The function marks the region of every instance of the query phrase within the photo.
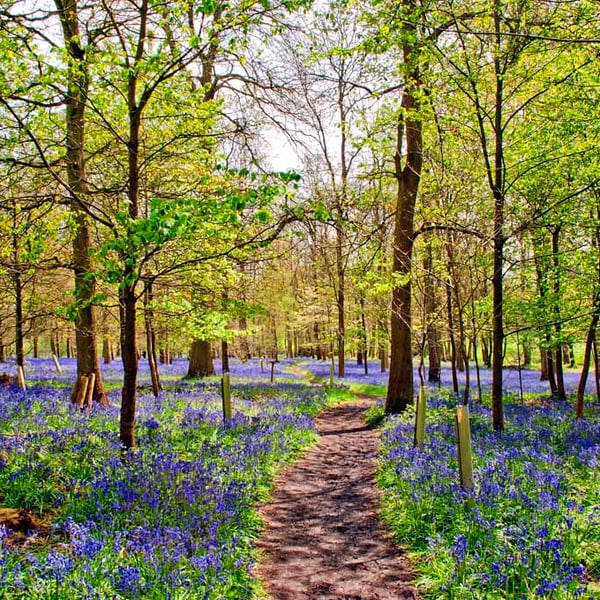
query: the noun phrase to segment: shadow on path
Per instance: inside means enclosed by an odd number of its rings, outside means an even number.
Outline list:
[[[306,456],[286,469],[277,480],[272,502],[261,510],[267,526],[257,546],[265,551],[265,560],[257,570],[273,600],[388,600],[417,599],[417,594],[411,582],[413,575],[407,560],[393,543],[377,517],[378,494],[374,482],[378,441],[376,432],[364,425],[363,414],[374,400],[361,398],[350,404],[343,404],[326,411],[317,419],[317,427],[321,435],[318,446],[308,452]]]

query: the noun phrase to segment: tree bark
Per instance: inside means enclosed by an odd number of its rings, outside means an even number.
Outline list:
[[[368,342],[366,321],[365,308],[365,297],[361,294],[359,302],[361,312],[360,316],[361,318],[360,323],[361,327],[360,330],[361,332],[360,341],[364,363],[363,362],[364,370],[364,374],[368,376]]]
[[[584,414],[584,396],[592,354],[596,349],[596,334],[600,317],[600,227],[596,227],[595,236],[592,237],[592,247],[596,251],[597,259],[597,287],[593,295],[592,308],[593,306],[592,318],[589,325],[586,338],[582,368],[576,396],[576,414],[577,418],[583,418]],[[598,371],[597,356],[594,356],[595,362],[596,386],[598,390]],[[600,222],[600,202],[597,207],[597,214],[598,222]]]
[[[21,274],[17,267],[13,276],[15,292],[15,340],[16,362],[17,366],[24,367],[25,360],[24,343],[24,326],[23,303],[23,295]]]
[[[342,225],[338,223],[336,226],[336,268],[337,278],[336,303],[338,322],[337,338],[338,370],[338,378],[345,378],[345,273],[343,257],[343,232]],[[343,187],[345,182],[342,182]],[[339,219],[342,219],[340,214]]]
[[[583,418],[584,414],[584,400],[585,392],[593,348],[597,329],[600,318],[600,293],[596,293],[594,300],[594,312],[588,328],[584,353],[582,368],[578,385],[576,397],[576,414],[577,418]]]
[[[103,339],[103,351],[102,349],[103,360],[104,364],[110,364],[111,360],[112,360],[110,344],[110,340],[108,336],[104,336]]]
[[[459,391],[457,373],[457,350],[454,329],[453,305],[450,284],[449,281],[446,286],[447,316],[448,314],[448,328],[451,353],[450,355],[451,359],[451,369],[453,393],[458,397]]]
[[[412,355],[412,308],[411,301],[412,287],[411,283],[414,234],[414,216],[423,162],[422,147],[422,121],[420,111],[423,92],[419,65],[418,34],[416,24],[407,20],[401,24],[406,40],[403,45],[403,63],[406,70],[406,83],[401,102],[401,110],[397,126],[394,173],[397,183],[397,194],[394,226],[392,271],[398,276],[399,283],[394,286],[392,293],[391,332],[391,351],[390,372],[385,407],[386,414],[401,412],[414,402],[414,389]],[[403,0],[403,6],[414,11],[411,0]],[[401,159],[405,147],[406,153],[404,166]]]
[[[436,303],[433,274],[432,272],[433,264],[433,251],[430,243],[428,240],[425,250],[425,258],[424,262],[425,278],[424,296],[425,318],[427,325],[427,331],[426,331],[428,350],[428,359],[429,363],[428,370],[428,379],[429,383],[440,383],[441,379],[441,356],[439,338],[437,327],[435,322],[436,314]]]
[[[211,376],[215,374],[210,343],[205,340],[193,340],[190,351],[189,365],[187,375],[190,378]]]
[[[227,340],[222,340],[221,344],[222,362],[222,372],[224,373],[229,372],[230,368],[229,361],[229,346]]]
[[[566,400],[566,394],[564,382],[562,343],[562,330],[559,298],[561,293],[560,278],[559,243],[560,229],[560,224],[552,228],[552,252],[553,270],[554,274],[553,278],[554,306],[554,314],[556,341],[555,344],[555,364],[557,391],[557,396],[559,400]]]
[[[540,363],[541,367],[540,372],[540,381],[549,381],[547,352],[544,348],[540,348]]]
[[[158,369],[156,347],[156,338],[153,323],[153,315],[152,304],[153,298],[152,283],[148,282],[144,297],[146,344],[147,354],[151,378],[153,394],[156,398],[162,390],[162,386]]]
[[[124,374],[121,398],[120,423],[120,440],[124,449],[129,449],[135,447],[135,437],[134,433],[137,393],[138,355],[136,340],[136,297],[133,285],[124,285],[120,295],[120,337],[121,357],[124,370]],[[131,273],[126,272],[124,276],[131,277]]]
[[[494,156],[493,171],[489,173],[494,202],[493,262],[492,289],[493,294],[492,337],[492,422],[494,431],[500,431],[504,429],[503,391],[502,387],[504,330],[503,317],[503,272],[505,239],[504,224],[504,203],[505,199],[504,190],[505,174],[503,136],[504,130],[502,120],[504,84],[503,71],[500,55],[502,40],[501,28],[502,8],[499,0],[495,0],[494,20],[496,51],[494,58],[494,70],[496,75],[495,88],[494,143]]]
[[[84,144],[85,134],[85,114],[89,84],[85,50],[81,45],[77,0],[55,0],[62,28],[69,61],[68,78],[68,94],[66,110],[66,163],[67,179],[71,192],[70,209],[72,213],[74,225],[73,250],[73,262],[77,311],[75,326],[75,338],[78,380],[84,375],[95,374],[92,400],[105,405],[109,403],[103,386],[97,349],[97,328],[94,302],[95,292],[95,280],[91,258],[91,233],[87,217],[82,207],[82,202],[87,202],[88,186],[86,177]],[[72,402],[78,390],[76,384],[71,396]]]

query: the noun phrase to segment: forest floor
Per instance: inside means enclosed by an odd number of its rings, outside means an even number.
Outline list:
[[[273,600],[396,600],[418,598],[417,591],[411,583],[413,576],[410,565],[401,548],[395,545],[378,518],[378,494],[374,478],[378,446],[378,435],[376,430],[366,425],[362,415],[373,403],[373,398],[357,397],[356,401],[339,405],[324,411],[315,423],[320,436],[318,445],[310,450],[297,462],[286,468],[277,479],[272,500],[261,512],[266,524],[264,532],[258,544],[264,553],[264,560],[256,569]]]

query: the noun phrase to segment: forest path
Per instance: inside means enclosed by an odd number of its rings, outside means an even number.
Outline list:
[[[378,446],[378,433],[364,423],[363,413],[373,404],[373,398],[357,397],[356,401],[347,402],[326,410],[317,418],[316,423],[320,438],[317,446],[308,451],[305,456],[285,469],[277,479],[272,501],[260,511],[267,526],[257,546],[265,552],[265,559],[256,569],[273,600],[387,600],[415,599],[419,596],[411,582],[413,575],[407,560],[377,518],[378,494],[374,479]]]

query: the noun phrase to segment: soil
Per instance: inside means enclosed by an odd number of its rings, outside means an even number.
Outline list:
[[[316,425],[321,436],[318,445],[297,462],[285,469],[277,480],[272,502],[261,510],[267,527],[257,545],[265,552],[265,559],[256,569],[272,600],[388,600],[417,599],[418,595],[412,583],[413,573],[401,549],[393,543],[387,531],[378,519],[378,493],[374,481],[378,444],[377,431],[365,425],[363,414],[374,400],[359,397],[356,402],[346,403],[327,410],[317,420]]]

